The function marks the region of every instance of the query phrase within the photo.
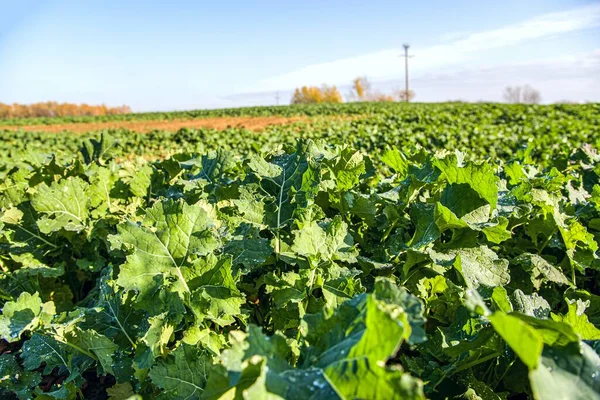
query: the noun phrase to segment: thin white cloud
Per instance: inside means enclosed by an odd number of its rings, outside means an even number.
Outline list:
[[[498,48],[512,46],[531,40],[593,28],[600,26],[600,3],[567,11],[550,13],[529,19],[519,23],[492,30],[469,34],[460,39],[441,44],[419,49],[419,55],[411,61],[415,68],[422,71],[458,63],[481,51]],[[400,47],[319,64],[310,65],[294,71],[262,81],[256,89],[265,90],[285,89],[303,85],[318,85],[324,82],[333,83],[342,83],[347,82],[357,76],[367,75],[372,78],[384,78],[397,75],[403,68],[403,60],[398,56],[403,52]]]
[[[463,39],[470,35],[470,31],[457,31],[453,32],[448,32],[440,36],[440,41],[444,43],[453,42]]]
[[[457,50],[467,52],[483,50],[513,45],[523,41],[590,28],[600,25],[600,4],[597,4],[568,11],[547,14],[527,20],[521,23],[486,32],[475,33],[464,39],[456,41],[452,46]]]

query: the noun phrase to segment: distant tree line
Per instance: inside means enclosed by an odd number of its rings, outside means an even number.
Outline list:
[[[353,80],[351,89],[346,98],[351,101],[373,101],[380,102],[411,101],[415,96],[414,91],[397,90],[391,93],[385,93],[373,90],[370,83],[366,77],[358,77]],[[296,88],[292,97],[291,104],[298,104],[327,103],[342,103],[344,99],[336,86],[323,85],[321,88],[313,86],[304,86],[300,88]]]
[[[118,107],[108,107],[104,105],[96,105],[50,102],[52,101],[25,105],[16,103],[11,105],[0,103],[0,118],[54,117],[83,116],[97,116],[121,114],[127,114],[132,112],[130,107],[126,105]],[[391,102],[398,101],[412,101],[415,97],[415,91],[396,90],[390,93],[385,93],[374,90],[367,77],[357,77],[352,81],[351,90],[346,96],[349,101]],[[345,100],[335,85],[331,86],[323,85],[322,87],[306,86],[295,89],[291,102],[293,104],[336,103],[341,103]],[[504,100],[509,103],[538,104],[541,100],[541,93],[527,84],[520,86],[508,86],[503,93]],[[567,103],[566,99],[560,103]]]
[[[385,93],[374,90],[367,77],[357,77],[352,82],[351,88],[345,99],[349,101],[394,102],[395,101],[412,101],[415,97],[415,91],[397,90],[390,93]],[[336,86],[323,85],[321,88],[313,86],[305,86],[296,89],[290,103],[294,104],[327,103],[342,103],[344,99]],[[536,104],[540,103],[542,99],[540,91],[528,85],[523,85],[519,86],[512,86],[506,87],[503,93],[503,97],[506,102],[516,104]],[[561,101],[562,104],[568,101]]]
[[[67,103],[49,102],[42,102],[27,105],[19,104],[12,104],[12,105],[0,103],[0,118],[16,118],[39,117],[57,117],[80,116],[99,116],[131,113],[131,108],[125,105],[118,107],[108,107],[105,105],[95,105]]]

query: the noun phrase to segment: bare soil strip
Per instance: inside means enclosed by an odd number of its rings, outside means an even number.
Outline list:
[[[190,120],[158,120],[136,121],[117,121],[94,123],[73,123],[46,125],[4,126],[0,126],[0,130],[11,130],[15,131],[20,130],[37,132],[58,133],[66,131],[76,133],[80,133],[110,129],[126,129],[140,133],[144,133],[156,130],[172,131],[174,132],[182,128],[207,128],[221,130],[233,127],[244,128],[255,131],[259,131],[274,125],[286,125],[298,122],[309,122],[312,120],[307,117],[290,117],[270,116],[268,117],[215,117]]]

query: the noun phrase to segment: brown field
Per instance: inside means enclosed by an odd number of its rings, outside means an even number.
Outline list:
[[[143,133],[155,130],[176,131],[182,128],[207,128],[221,130],[231,127],[240,127],[255,131],[259,131],[264,129],[269,126],[278,125],[285,125],[300,122],[310,122],[312,118],[306,117],[288,117],[270,116],[268,117],[215,117],[190,120],[158,120],[136,121],[122,121],[91,123],[73,123],[46,125],[4,126],[0,126],[0,130],[20,130],[53,133],[59,133],[65,131],[80,133],[110,129],[126,129],[137,132]]]

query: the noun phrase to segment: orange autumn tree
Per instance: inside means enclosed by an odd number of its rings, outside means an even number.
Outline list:
[[[341,94],[335,86],[327,87],[329,86],[324,85],[322,89],[323,97],[323,102],[330,103],[342,103],[343,101]]]
[[[296,88],[293,96],[291,102],[293,104],[306,104],[323,103],[323,94],[320,88],[314,87],[310,87],[304,86],[301,88]]]
[[[305,86],[295,89],[291,102],[291,104],[304,104],[327,103],[339,103],[343,102],[342,96],[336,86],[331,86],[323,85],[322,88],[314,87],[315,86],[309,87]]]
[[[353,80],[352,85],[352,90],[350,96],[351,98],[355,98],[359,101],[364,101],[370,97],[371,87],[370,83],[365,75],[364,77],[358,77]]]
[[[12,105],[0,103],[0,118],[18,118],[41,117],[56,117],[79,116],[96,116],[122,114],[131,113],[131,108],[125,105],[118,107],[108,107],[105,105],[95,105],[67,103],[49,102],[42,102],[26,105],[13,103]]]

